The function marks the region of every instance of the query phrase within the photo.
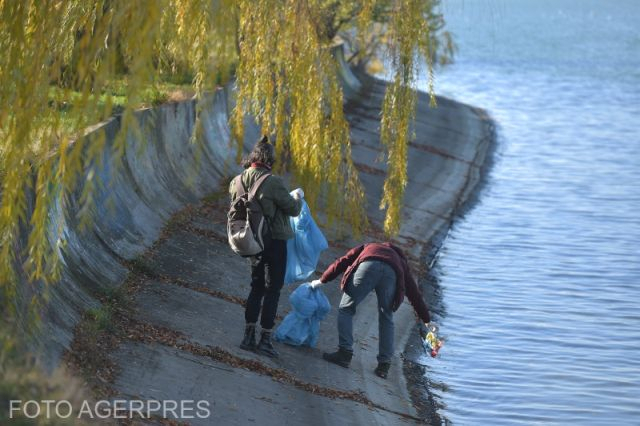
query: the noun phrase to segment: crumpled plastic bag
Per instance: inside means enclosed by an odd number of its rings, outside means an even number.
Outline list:
[[[318,339],[320,321],[326,317],[331,308],[328,298],[324,294],[320,288],[313,289],[308,282],[301,285],[290,295],[289,300],[293,309],[285,318],[277,328],[274,336],[275,340],[294,346],[304,346],[315,347]]]
[[[307,280],[316,269],[319,257],[322,251],[328,248],[328,242],[320,229],[314,221],[307,203],[303,199],[301,213],[296,217],[291,217],[290,222],[291,226],[295,233],[295,237],[287,241],[287,262],[284,283],[289,284],[298,281]]]

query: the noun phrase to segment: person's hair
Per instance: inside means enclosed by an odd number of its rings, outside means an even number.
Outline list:
[[[275,153],[274,146],[269,142],[269,138],[265,135],[259,140],[258,140],[250,154],[244,159],[243,164],[244,168],[249,168],[252,163],[260,162],[269,166],[273,165],[275,161]]]

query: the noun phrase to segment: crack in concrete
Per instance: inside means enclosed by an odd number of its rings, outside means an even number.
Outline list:
[[[194,234],[202,236],[213,240],[218,242],[227,243],[227,238],[219,233],[213,230],[209,230],[201,228],[195,226],[191,223],[185,225],[184,229]]]
[[[235,304],[246,307],[246,300],[240,297],[231,295],[221,291],[211,289],[207,287],[195,285],[194,284],[180,278],[172,278],[162,275],[161,274],[158,278],[162,281],[168,284],[178,285],[178,286],[200,293],[204,294]],[[281,321],[284,317],[278,313],[276,316],[276,320]]]
[[[157,280],[166,284],[175,285],[222,300],[244,307],[246,306],[246,299],[236,296],[217,290],[214,290],[208,287],[190,282],[179,277],[172,277],[165,274],[161,274],[154,271],[147,265],[141,265],[140,263],[124,262],[125,267],[127,267],[132,274],[136,275],[136,274],[145,279],[152,280]],[[278,313],[276,316],[276,320],[281,321],[284,317]]]
[[[354,161],[353,163],[355,167],[359,172],[377,176],[386,176],[386,171],[378,168]],[[423,186],[433,189],[433,190],[446,193],[447,191],[439,187],[437,187],[428,183],[419,181],[413,179],[407,178],[407,182],[410,183],[414,182],[418,183]]]
[[[409,141],[409,146],[418,150],[426,152],[440,156],[444,158],[450,159],[455,161],[459,161],[474,167],[478,167],[477,165],[469,161],[455,156],[444,151],[445,150],[438,149],[430,145],[419,144],[413,141]]]
[[[407,205],[406,208],[409,209],[418,211],[426,213],[443,220],[446,222],[450,222],[451,221],[450,217],[444,214],[435,212],[429,209],[419,207],[411,205]]]
[[[353,162],[354,165],[356,169],[360,172],[368,173],[369,174],[379,176],[386,176],[386,172],[384,170],[380,169],[364,164],[356,162]]]
[[[168,284],[178,285],[179,286],[190,290],[208,295],[244,307],[246,306],[246,300],[238,296],[234,296],[221,291],[211,289],[207,287],[193,284],[183,279],[170,277],[163,275],[158,275],[160,280]]]

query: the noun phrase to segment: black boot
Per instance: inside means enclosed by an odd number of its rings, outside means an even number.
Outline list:
[[[271,341],[271,331],[263,330],[261,336],[260,342],[258,344],[257,348],[257,352],[261,354],[269,357],[276,358],[280,355],[278,353],[275,349]]]
[[[353,355],[352,352],[339,348],[337,352],[331,353],[324,353],[322,358],[327,361],[338,365],[345,368],[348,368]]]
[[[390,363],[381,362],[383,363],[378,363],[378,365],[374,371],[375,374],[380,377],[384,379],[386,379],[388,375],[388,372],[390,367]]]
[[[250,324],[245,326],[244,337],[240,345],[240,349],[252,351],[255,350],[257,346],[256,343],[255,328],[255,324]]]

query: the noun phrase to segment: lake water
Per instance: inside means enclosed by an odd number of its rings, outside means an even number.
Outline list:
[[[455,224],[443,247],[435,271],[442,293],[443,310],[435,317],[447,342],[438,359],[423,358],[443,419],[459,425],[490,424],[640,424],[640,0],[445,0],[443,8],[450,29],[456,34],[459,47],[456,64],[437,73],[436,92],[487,109],[498,123],[499,142],[494,165],[477,206]]]

